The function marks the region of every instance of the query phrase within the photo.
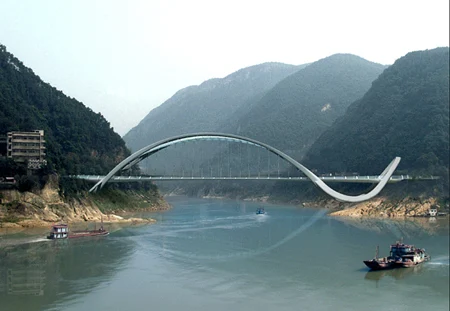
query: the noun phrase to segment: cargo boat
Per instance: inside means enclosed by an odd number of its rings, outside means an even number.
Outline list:
[[[376,254],[373,259],[363,261],[366,266],[373,270],[380,270],[391,269],[401,267],[411,267],[419,264],[426,261],[430,260],[431,258],[425,251],[425,249],[416,248],[414,245],[409,245],[401,242],[397,242],[390,246],[390,255],[386,257],[378,257],[379,248],[377,245]]]
[[[49,239],[60,239],[75,238],[95,236],[105,236],[109,234],[109,232],[103,228],[103,225],[101,225],[100,229],[91,230],[75,231],[69,231],[68,225],[66,224],[56,224],[58,225],[53,225],[49,234],[47,237]]]

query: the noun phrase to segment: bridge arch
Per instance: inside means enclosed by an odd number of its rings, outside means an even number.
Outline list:
[[[114,168],[102,179],[91,188],[89,192],[94,192],[103,187],[115,174],[121,170],[127,169],[155,153],[160,151],[172,145],[183,142],[195,140],[220,140],[231,141],[254,145],[265,149],[288,162],[304,173],[312,182],[327,194],[342,202],[351,202],[353,203],[365,201],[374,197],[383,189],[400,162],[401,158],[399,157],[394,158],[386,168],[380,175],[380,179],[377,185],[370,192],[359,195],[353,196],[343,194],[336,191],[323,182],[320,178],[313,173],[307,168],[283,152],[271,146],[256,140],[233,134],[217,133],[195,133],[176,136],[165,139],[149,145],[135,152],[121,162]]]

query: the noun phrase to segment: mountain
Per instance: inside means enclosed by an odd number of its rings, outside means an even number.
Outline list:
[[[362,174],[375,174],[381,172],[388,163],[396,156],[403,157],[397,171],[404,170],[410,174],[442,175],[448,184],[449,160],[449,47],[412,52],[399,59],[382,73],[363,97],[350,105],[345,115],[340,118],[318,138],[305,157],[304,162],[308,167],[330,172],[358,172]]]
[[[239,70],[225,77],[208,80],[197,86],[190,86],[179,91],[160,106],[154,109],[135,127],[126,134],[123,138],[131,150],[135,151],[153,142],[176,135],[195,132],[217,131],[220,124],[225,123],[231,115],[250,102],[258,100],[267,91],[284,78],[306,66],[306,65],[297,66],[278,63],[264,63]]]
[[[351,54],[336,54],[315,62],[280,81],[246,112],[238,111],[241,115],[232,117],[233,121],[222,127],[220,131],[238,134],[259,140],[287,152],[296,158],[300,158],[313,142],[340,116],[344,114],[346,109],[351,103],[364,95],[374,81],[386,67]]]
[[[7,51],[5,46],[0,45],[0,134],[4,135],[10,131],[26,131],[44,129],[48,167],[62,174],[106,174],[121,159],[130,154],[124,142],[118,134],[114,132],[110,125],[100,113],[95,113],[80,102],[65,95],[60,91],[43,81],[20,61]]]

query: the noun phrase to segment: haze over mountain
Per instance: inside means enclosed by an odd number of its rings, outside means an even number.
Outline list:
[[[238,134],[262,141],[289,153],[296,158],[300,158],[317,137],[338,117],[342,115],[349,104],[362,96],[369,89],[371,84],[386,67],[350,54],[336,54],[305,66],[295,66],[276,63],[267,63],[242,69],[222,79],[209,80],[198,86],[192,86],[181,90],[159,107],[151,111],[139,124],[123,137],[127,145],[134,151],[159,140],[180,134],[211,131]],[[152,166],[152,170],[168,164],[160,163],[162,159],[153,159],[151,164],[146,162],[143,166]]]
[[[307,149],[314,141],[335,119],[343,114],[350,103],[363,96],[366,91],[370,88],[371,84],[386,67],[366,60],[357,56],[349,54],[336,54],[315,62],[303,69],[287,77],[281,81],[269,91],[255,104],[246,113],[236,117],[236,121],[230,122],[220,130],[224,132],[236,133],[262,141],[289,153],[299,159]]]
[[[449,180],[449,47],[412,52],[399,59],[382,73],[363,96],[349,105],[344,115],[340,117],[316,139],[301,161],[307,167],[320,173],[338,173],[379,174],[395,156],[401,156],[402,160],[395,174],[409,174],[413,176],[426,176],[435,175],[441,178],[434,181],[404,182],[390,186],[383,190],[383,195],[401,200],[409,196],[414,198],[432,196],[437,198],[441,207],[448,206]],[[257,183],[250,185],[224,183],[220,185],[203,184],[203,193],[219,196],[234,195],[238,197],[243,194],[251,197],[260,196],[262,192],[274,200],[314,200],[327,197],[313,185],[308,183],[278,182],[272,185]],[[367,184],[332,184],[333,189],[354,195],[367,191]],[[266,97],[286,81],[314,68],[312,64],[306,68],[288,77],[267,94]],[[287,145],[292,144],[293,140],[287,131],[286,137],[281,137],[271,144]],[[278,123],[287,129],[295,128],[295,124],[288,124]],[[187,185],[187,193],[195,194],[195,189]],[[265,127],[261,127],[253,134],[258,136]]]
[[[349,107],[345,115],[337,120],[311,147],[304,161],[305,165],[325,171],[372,173],[380,172],[395,156],[403,157],[398,169],[406,169],[408,173],[433,174],[443,176],[448,180],[449,162],[449,47],[412,52],[399,59],[382,73],[365,95]]]
[[[166,137],[190,132],[219,131],[238,134],[265,142],[288,153],[309,167],[324,172],[358,172],[362,174],[377,174],[396,156],[403,157],[399,169],[412,174],[442,175],[444,190],[448,188],[449,156],[449,47],[430,50],[412,52],[401,58],[388,68],[349,54],[336,54],[307,65],[297,66],[275,63],[267,63],[242,69],[222,79],[213,79],[181,90],[159,107],[153,110],[124,138],[133,150]],[[8,131],[44,129],[45,133],[49,167],[63,174],[104,174],[119,160],[129,154],[122,140],[100,113],[96,113],[43,81],[0,44],[0,134]],[[196,160],[214,161],[218,150],[211,149]],[[173,168],[170,161],[166,165]]]
[[[260,97],[268,90],[285,77],[306,66],[306,65],[297,66],[278,63],[266,63],[242,69],[223,78],[212,79],[204,82],[200,85],[187,87],[179,91],[160,106],[154,109],[135,127],[123,137],[129,147],[134,151],[153,142],[176,135],[195,132],[217,131],[219,125],[226,121],[231,115],[248,102]]]

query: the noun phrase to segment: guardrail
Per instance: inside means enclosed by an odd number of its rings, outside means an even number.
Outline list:
[[[264,176],[236,177],[224,177],[184,176],[113,176],[109,182],[133,182],[156,181],[185,180],[269,180],[292,181],[310,181],[310,179],[306,177],[284,177]],[[337,182],[360,183],[378,183],[382,176],[380,175],[367,175],[365,176],[323,176],[319,178],[325,182]],[[433,180],[440,178],[437,176],[426,176],[392,175],[388,182],[393,183],[408,180]],[[104,175],[70,175],[66,177],[86,180],[89,182],[97,182],[103,179]]]

